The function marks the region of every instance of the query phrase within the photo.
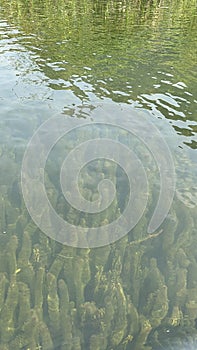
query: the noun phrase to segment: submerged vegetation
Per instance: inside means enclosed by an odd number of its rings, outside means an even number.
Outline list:
[[[197,266],[196,237],[197,218],[196,207],[190,209],[176,198],[169,214],[164,223],[161,231],[154,235],[147,236],[147,222],[150,215],[147,210],[139,223],[130,233],[120,240],[108,246],[92,249],[82,249],[64,246],[47,237],[33,223],[24,207],[19,188],[13,175],[12,186],[1,185],[0,252],[0,349],[19,349],[102,350],[108,349],[121,350],[177,349],[184,341],[197,346],[197,285],[196,270]],[[46,177],[46,186],[51,202],[61,216],[74,223],[79,220],[79,216],[67,207],[67,203],[63,201],[60,190],[55,186],[56,180],[54,174],[57,164],[51,162],[47,169],[52,175]],[[105,176],[116,182],[117,166],[106,163],[103,167]],[[102,223],[114,218],[114,205],[101,217]],[[95,185],[84,192],[91,201],[94,196]],[[80,225],[87,225],[88,217],[80,217]],[[84,179],[89,178],[91,167],[82,173]],[[13,169],[17,152],[12,154]],[[116,208],[119,201],[119,192],[116,201]],[[97,167],[102,167],[98,162]]]

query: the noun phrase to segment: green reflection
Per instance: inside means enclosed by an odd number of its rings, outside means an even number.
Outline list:
[[[162,3],[158,1],[61,1],[57,3],[51,1],[34,1],[30,2],[22,1],[12,1],[8,4],[2,0],[1,4],[3,15],[11,22],[18,26],[22,32],[20,42],[29,50],[35,53],[32,58],[35,63],[47,78],[45,82],[54,91],[71,91],[82,101],[88,101],[96,96],[100,98],[106,97],[118,102],[136,103],[151,110],[155,109],[170,120],[177,120],[181,118],[187,123],[188,119],[196,121],[196,105],[194,98],[196,90],[195,67],[195,33],[197,29],[196,24],[196,0],[166,1]],[[172,98],[170,102],[165,101],[166,95]],[[158,91],[162,97],[158,99],[155,95]],[[26,72],[28,80],[33,78]]]

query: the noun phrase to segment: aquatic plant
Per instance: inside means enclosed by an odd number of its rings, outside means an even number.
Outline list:
[[[152,234],[147,234],[147,229],[149,213],[148,209],[136,227],[123,238],[108,246],[92,249],[82,249],[65,246],[50,239],[33,224],[24,207],[12,209],[13,196],[9,197],[6,188],[1,188],[0,241],[0,349],[51,349],[56,348],[62,350],[105,350],[109,349],[120,350],[149,350],[162,349],[163,344],[170,344],[172,350],[181,343],[177,333],[182,337],[191,329],[191,339],[195,345],[197,310],[197,253],[192,243],[196,238],[196,209],[187,210],[182,203],[175,202],[161,229]],[[91,240],[89,229],[93,221],[98,225],[105,225],[120,215],[121,211],[120,194],[117,194],[111,206],[96,217],[80,214],[66,203],[50,177],[46,177],[47,188],[51,202],[57,209],[63,218],[87,228],[87,239]],[[97,199],[97,191],[95,185],[100,179],[96,174],[89,187],[85,187],[92,171],[91,167],[84,170],[82,183],[84,195],[90,200]],[[101,178],[109,177],[116,185],[117,167],[106,162]],[[80,239],[73,230],[73,242]],[[168,341],[164,338],[164,334],[169,334]],[[103,168],[99,162],[94,167]],[[151,205],[155,202],[152,196]]]
[[[146,237],[140,231],[144,229],[139,225],[139,239],[137,239],[137,229],[128,241],[128,236],[109,246],[95,249],[77,249],[56,243],[35,230],[26,219],[22,220],[21,214],[17,221],[23,222],[23,234],[2,234],[0,238],[5,249],[0,248],[0,258],[2,262],[0,278],[0,336],[2,348],[17,349],[40,347],[47,349],[58,345],[62,350],[85,349],[106,349],[110,346],[115,349],[124,349],[128,346],[133,349],[150,349],[149,340],[155,330],[165,326],[174,329],[178,326],[184,328],[186,323],[194,329],[197,316],[197,285],[195,276],[196,266],[196,261],[195,257],[188,256],[188,252],[176,237],[176,229],[172,230],[168,228],[168,220],[162,232],[158,235]],[[157,258],[151,256],[157,237],[163,242],[161,254],[166,262],[164,268]],[[173,246],[167,255],[164,233],[170,230],[173,238]],[[151,239],[151,248],[149,244]]]

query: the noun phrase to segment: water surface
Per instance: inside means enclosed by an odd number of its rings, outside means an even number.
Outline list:
[[[190,349],[197,348],[197,280],[196,276],[197,260],[197,188],[196,184],[197,172],[196,137],[197,123],[196,10],[196,1],[109,1],[39,1],[27,2],[18,0],[10,2],[0,1],[0,195],[1,200],[0,229],[0,282],[1,286],[0,307],[0,348],[5,349],[18,349],[113,350]],[[55,115],[91,118],[93,109],[98,105],[111,104],[113,113],[122,105],[137,111],[143,111],[158,128],[169,145],[175,165],[177,179],[175,196],[169,214],[161,226],[162,233],[157,236],[148,236],[147,229],[159,192],[159,181],[156,165],[144,147],[127,135],[125,143],[137,145],[136,149],[148,171],[151,194],[146,211],[137,226],[127,235],[117,242],[106,247],[93,249],[80,249],[64,246],[50,239],[35,226],[25,207],[20,186],[20,172],[22,159],[28,142],[40,124]],[[59,169],[63,158],[62,149],[71,150],[77,138],[84,137],[83,133],[61,141],[52,151],[46,165],[45,182],[51,203],[60,216],[72,223],[90,226],[97,223],[98,217],[80,216],[64,201],[59,183]],[[114,220],[127,201],[128,182],[121,169],[107,163],[102,164],[97,162],[82,171],[81,178],[85,199],[95,199],[98,193],[95,185],[102,177],[98,169],[107,177],[116,182],[118,190],[115,204],[100,218],[99,224],[107,219]],[[116,137],[116,132],[102,130],[101,134]],[[93,181],[92,187],[85,181],[91,177]]]

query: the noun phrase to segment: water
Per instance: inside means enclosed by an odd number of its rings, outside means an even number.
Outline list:
[[[0,0],[0,232],[0,349],[125,350],[195,349],[197,341],[197,280],[196,276],[197,260],[196,246],[197,220],[197,202],[196,109],[197,105],[196,34],[196,1],[132,1],[59,1],[55,3],[49,0],[29,2],[16,0],[9,3]],[[110,138],[132,148],[143,164],[149,187],[142,186],[142,169],[137,170],[137,179],[133,178],[131,193],[135,188],[134,219],[147,201],[146,207],[137,225],[126,235],[119,240],[99,248],[80,248],[85,242],[77,238],[76,232],[69,237],[70,247],[50,238],[38,228],[29,215],[23,199],[21,187],[21,169],[23,156],[29,141],[38,128],[52,117],[56,121],[59,116],[67,120],[97,121],[114,122],[116,127],[92,125],[73,132],[68,138],[64,137],[56,143],[47,158],[44,177],[47,194],[52,206],[61,218],[86,230],[86,239],[90,227],[105,226],[109,239],[118,237],[121,228],[117,226],[115,232],[107,231],[106,225],[119,217],[129,200],[129,180],[123,169],[113,162],[97,160],[82,168],[79,178],[80,189],[86,200],[95,203],[99,197],[98,183],[104,179],[112,180],[117,192],[108,209],[100,214],[90,214],[75,210],[64,199],[59,181],[61,165],[66,155],[78,144],[92,138]],[[173,177],[173,170],[170,166],[170,158],[166,164],[166,148],[161,153],[155,151],[154,126],[158,129],[170,150],[176,174],[176,187],[168,215],[155,231],[148,233],[148,227],[159,197],[161,184],[157,160],[164,162],[164,182]],[[40,224],[49,218],[45,208],[35,195],[37,186],[32,185],[27,192],[32,195],[34,209],[38,208]],[[39,177],[39,161],[44,149],[41,142],[36,156],[29,159],[29,169]],[[141,139],[129,132],[131,125],[138,132]],[[53,136],[53,129],[44,129],[43,135]],[[127,130],[119,130],[118,122],[125,123]],[[141,141],[144,137],[151,146],[153,152]],[[88,155],[95,153],[101,146],[94,150],[90,146]],[[71,168],[71,179],[73,166],[85,158],[78,156],[77,161]],[[73,197],[73,189],[68,188],[66,193]],[[105,188],[106,200],[111,196]],[[163,205],[169,200],[169,193],[165,198]],[[49,226],[53,227],[54,222],[50,218]],[[67,180],[69,164],[65,169]]]

